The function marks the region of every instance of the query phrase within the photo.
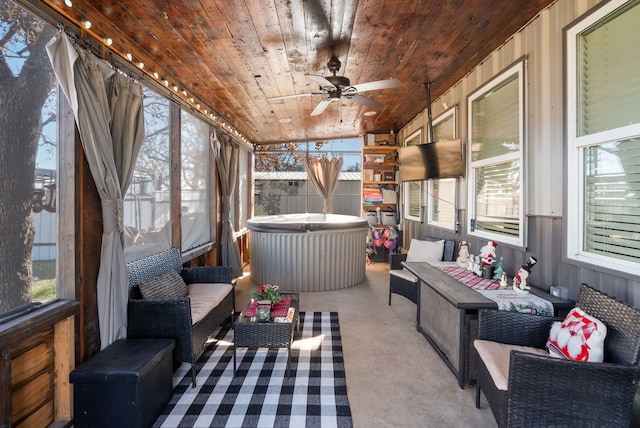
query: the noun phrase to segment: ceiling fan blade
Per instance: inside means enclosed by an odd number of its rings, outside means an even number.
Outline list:
[[[278,100],[291,98],[318,95],[323,95],[323,93],[319,92],[314,92],[312,93],[296,94],[280,96],[273,97],[267,98],[268,101],[273,100]]]
[[[336,98],[328,98],[321,100],[316,106],[310,115],[313,116],[321,115],[326,109],[333,100],[339,100]]]
[[[337,88],[331,82],[324,77],[317,75],[311,75],[307,74],[306,77],[310,80],[320,85],[320,87],[335,88]]]
[[[346,98],[357,103],[364,105],[372,109],[380,109],[384,107],[384,104],[379,103],[379,102],[361,95],[355,94],[355,95],[348,97],[344,97]]]
[[[387,79],[389,80],[384,80],[368,82],[352,85],[358,92],[362,92],[392,88],[402,87],[402,82],[396,79]]]

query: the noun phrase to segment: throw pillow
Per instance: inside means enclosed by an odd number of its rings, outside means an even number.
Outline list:
[[[173,270],[171,270],[150,280],[139,284],[140,291],[144,299],[158,300],[178,298],[187,296],[188,291],[187,286],[180,274]]]
[[[551,357],[568,359],[582,361],[603,362],[604,354],[604,341],[607,333],[607,329],[604,323],[598,319],[586,313],[577,307],[570,311],[564,321],[560,322],[555,322],[552,326],[547,344],[547,349]]]
[[[442,260],[444,249],[444,240],[434,241],[427,241],[412,239],[408,251],[406,261],[409,262],[438,262]]]

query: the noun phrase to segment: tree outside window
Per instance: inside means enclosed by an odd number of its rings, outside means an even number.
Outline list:
[[[58,94],[54,76],[44,47],[55,33],[54,28],[10,1],[0,0],[0,217],[1,221],[0,258],[0,315],[30,302],[56,298],[57,240],[57,188]]]

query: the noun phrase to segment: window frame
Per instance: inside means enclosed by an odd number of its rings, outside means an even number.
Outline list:
[[[423,193],[423,181],[419,181],[417,182],[407,182],[403,183],[403,206],[404,204],[403,215],[404,219],[418,222],[422,221],[423,201],[424,200]],[[410,189],[412,185],[418,186],[419,197],[418,216],[414,216],[410,214],[411,193]],[[406,146],[410,145],[423,144],[422,128],[419,128],[404,139],[403,145]],[[408,144],[417,138],[418,142],[414,144]]]
[[[603,145],[607,143],[640,137],[640,123],[633,124],[581,136],[578,135],[578,76],[577,71],[578,59],[578,37],[594,25],[606,19],[618,9],[629,4],[632,0],[611,0],[565,30],[565,47],[566,115],[567,115],[566,128],[567,142],[566,147],[567,171],[566,208],[566,234],[567,238],[566,255],[568,259],[616,271],[637,275],[640,263],[636,263],[586,251],[585,246],[585,225],[586,221],[585,208],[585,184],[586,180],[585,171],[585,149]],[[569,221],[569,219],[579,219],[576,221]]]
[[[467,172],[468,180],[468,209],[469,215],[467,225],[467,234],[484,240],[491,240],[521,248],[526,248],[527,225],[525,220],[526,216],[526,172],[525,153],[527,145],[526,140],[526,70],[527,62],[526,57],[522,57],[467,96],[468,132],[467,158],[469,159]],[[473,156],[473,101],[485,96],[493,91],[499,86],[515,76],[518,80],[518,125],[519,151],[512,152],[474,161]],[[475,228],[476,213],[477,209],[476,205],[477,173],[478,169],[508,162],[515,162],[519,162],[519,181],[518,185],[519,197],[518,207],[519,211],[518,219],[519,225],[518,236],[514,237],[489,231],[480,231]]]
[[[457,204],[457,190],[458,180],[455,178],[446,178],[448,179],[429,180],[427,186],[427,193],[425,199],[427,202],[427,225],[437,227],[456,231],[458,225]],[[453,182],[453,195],[449,198],[452,202],[454,207],[454,216],[453,221],[449,223],[438,220],[434,220],[434,214],[433,210],[435,206],[434,200],[436,199],[434,187],[436,183],[443,183]],[[445,111],[432,121],[434,127],[452,118],[452,127],[450,135],[452,140],[458,138],[457,106],[453,106]],[[448,204],[452,203],[441,196],[437,198]],[[432,141],[435,141],[435,136],[432,136]]]

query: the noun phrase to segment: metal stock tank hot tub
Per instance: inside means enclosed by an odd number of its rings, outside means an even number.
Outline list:
[[[247,222],[250,235],[251,280],[256,284],[274,283],[287,291],[322,291],[346,288],[364,280],[366,264],[366,240],[369,227],[365,218],[345,215],[304,213],[255,217]]]

